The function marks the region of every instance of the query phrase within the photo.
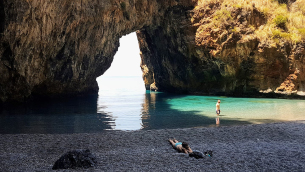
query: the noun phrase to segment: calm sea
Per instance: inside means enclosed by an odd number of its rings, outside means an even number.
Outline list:
[[[25,133],[87,133],[102,132],[106,130],[137,130],[181,128],[202,127],[211,127],[267,123],[285,121],[305,120],[305,100],[300,100],[241,98],[220,97],[185,95],[178,95],[159,92],[154,92],[146,91],[141,77],[101,77],[97,79],[100,87],[99,95],[92,95],[84,97],[74,97],[63,99],[43,101],[22,105],[0,109],[0,134],[10,133],[14,134]],[[216,116],[215,109],[215,104],[219,98],[221,101],[221,112],[220,116]]]

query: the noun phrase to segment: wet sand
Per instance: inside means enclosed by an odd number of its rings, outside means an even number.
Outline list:
[[[97,158],[98,162],[97,166],[87,169],[81,169],[59,170],[57,171],[305,171],[305,121],[294,122],[252,125],[209,128],[172,129],[137,131],[106,131],[101,133],[87,134],[0,134],[0,171],[53,171],[52,166],[57,159],[66,152],[75,149],[89,149]],[[213,150],[213,157],[206,156],[202,159],[189,158],[186,154],[178,153],[173,149],[167,140],[169,138],[175,138],[180,141],[187,141],[193,150],[198,150],[203,152],[207,150]]]

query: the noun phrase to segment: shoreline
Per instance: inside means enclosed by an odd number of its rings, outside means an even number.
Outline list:
[[[305,121],[297,121],[293,122],[243,125],[241,126],[226,126],[202,128],[172,129],[148,130],[126,131],[106,131],[101,133],[65,134],[0,134],[0,171],[305,171],[305,132]],[[89,149],[97,158],[98,163],[95,167],[87,169],[52,170],[52,167],[56,160],[65,153],[75,149]],[[213,157],[205,157],[201,159],[192,158],[185,154],[179,153],[173,149],[167,140],[169,138],[175,138],[180,141],[184,141],[188,142],[191,148],[203,152],[207,150],[213,150]]]
[[[185,93],[181,92],[168,92],[164,91],[163,93],[173,94],[178,95],[188,95],[209,96],[221,96],[237,98],[261,98],[282,99],[290,99],[301,100],[305,100],[305,91],[299,91],[294,93],[278,92],[279,93],[273,92],[258,92],[260,91],[255,92],[239,94],[228,93],[222,92],[214,93],[192,92]],[[41,102],[58,101],[58,99],[71,100],[78,98],[98,97],[99,96],[98,92],[96,93],[69,95],[45,96],[38,96],[33,95],[30,97],[26,99],[20,101],[16,101],[2,102],[0,99],[0,110],[2,109],[6,109],[6,107],[23,106],[33,103]],[[144,90],[147,91],[151,91],[149,90]]]

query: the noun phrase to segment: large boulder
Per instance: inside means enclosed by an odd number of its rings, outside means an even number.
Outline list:
[[[55,163],[52,169],[55,170],[59,169],[78,168],[89,168],[95,166],[97,162],[96,157],[92,154],[91,154],[90,150],[86,149],[88,150],[76,150],[70,151],[61,156]]]

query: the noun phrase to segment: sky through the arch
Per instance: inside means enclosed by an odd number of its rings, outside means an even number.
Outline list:
[[[117,52],[114,57],[114,59],[112,63],[110,68],[102,75],[104,76],[142,76],[142,72],[140,66],[140,60],[141,62],[140,56],[140,52],[137,37],[135,32],[134,32],[120,38],[120,46]]]

